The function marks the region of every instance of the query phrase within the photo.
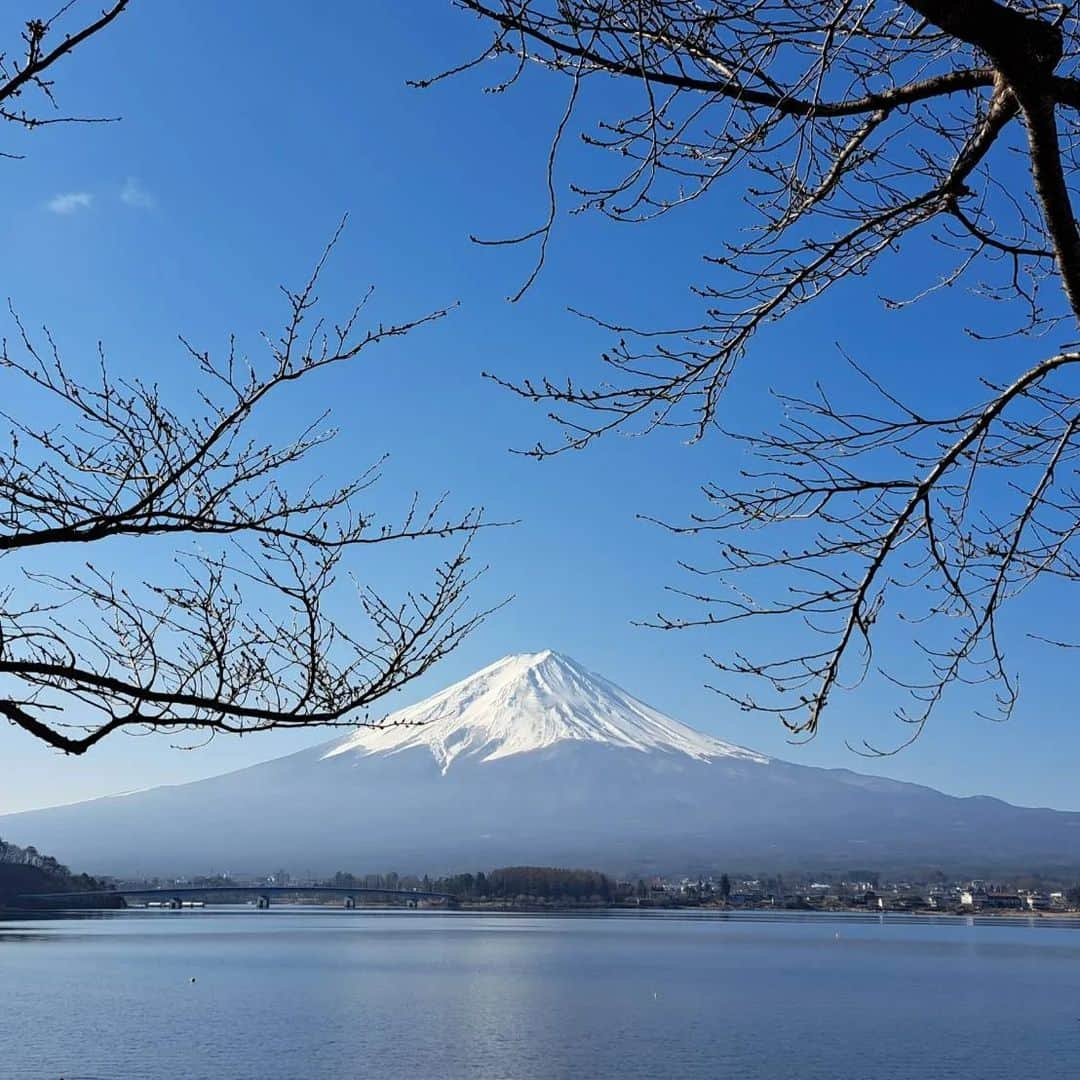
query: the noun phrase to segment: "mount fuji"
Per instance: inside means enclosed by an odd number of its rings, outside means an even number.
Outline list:
[[[988,797],[956,798],[922,786],[840,770],[794,765],[707,736],[659,712],[567,657],[549,651],[509,656],[379,724],[286,757],[202,781],[0,817],[0,835],[17,843],[30,843],[99,874],[267,872],[281,865],[299,872],[397,870],[431,873],[517,864],[590,866],[618,873],[737,868],[942,866],[973,871],[1080,866],[1080,813],[1016,807]]]

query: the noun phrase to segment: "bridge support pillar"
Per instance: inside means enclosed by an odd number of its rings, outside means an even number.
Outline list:
[[[345,896],[343,904],[344,908],[350,910],[355,909],[356,905],[356,901],[354,897],[350,896]]]
[[[182,909],[183,905],[182,899],[178,898],[171,898],[168,903],[168,907],[173,910],[177,910]]]
[[[261,895],[257,897],[256,906],[259,909],[268,909],[270,906],[270,897],[267,895]]]

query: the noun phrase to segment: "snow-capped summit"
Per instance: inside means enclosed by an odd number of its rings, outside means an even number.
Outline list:
[[[599,743],[646,752],[655,751],[682,754],[699,761],[734,757],[764,764],[768,759],[751,751],[705,735],[661,713],[564,655],[549,651],[509,655],[418,704],[393,714],[376,727],[362,729],[332,744],[324,756],[385,754],[426,746],[445,773],[457,758],[471,757],[486,762],[547,748],[562,741]]]

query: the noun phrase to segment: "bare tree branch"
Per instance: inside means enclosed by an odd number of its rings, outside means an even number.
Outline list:
[[[6,120],[29,130],[45,125],[61,123],[104,123],[110,118],[73,116],[60,113],[53,92],[52,69],[79,46],[108,27],[128,8],[131,0],[117,0],[96,12],[98,17],[69,28],[67,17],[80,5],[79,0],[68,0],[51,17],[31,19],[24,25],[18,50],[0,50],[0,120]],[[36,108],[25,104],[26,95],[33,90],[51,111],[44,115]],[[57,33],[64,35],[56,40]]]
[[[588,314],[617,338],[603,359],[608,378],[594,383],[544,376],[519,382],[488,376],[549,410],[559,437],[524,451],[537,458],[584,448],[603,435],[680,428],[697,441],[716,429],[719,401],[761,329],[866,274],[917,236],[937,246],[925,278],[885,306],[903,308],[938,290],[962,285],[1015,314],[1007,327],[967,328],[974,337],[1038,338],[1059,330],[1075,340],[1080,313],[1080,240],[1070,182],[1080,163],[1080,47],[1076,17],[1065,5],[1014,0],[766,0],[749,6],[718,0],[455,0],[491,32],[483,59],[507,58],[517,74],[527,64],[576,82],[587,76],[612,82],[601,113],[578,121],[585,144],[610,155],[613,171],[589,183],[571,182],[582,209],[637,223],[699,203],[727,187],[716,219],[731,232],[706,258],[709,278],[693,287],[703,309],[696,325],[657,329]],[[901,384],[858,366],[871,406],[843,406],[819,385],[815,395],[777,394],[784,415],[770,431],[725,434],[751,456],[743,486],[707,485],[708,511],[667,529],[718,541],[716,565],[682,564],[692,582],[671,592],[691,613],[658,615],[650,624],[670,629],[770,621],[784,627],[759,639],[728,633],[712,662],[726,678],[719,690],[744,706],[778,714],[795,734],[813,735],[836,692],[878,675],[903,694],[897,714],[917,736],[949,687],[973,684],[994,694],[988,716],[1008,716],[1018,692],[997,621],[1007,602],[1039,580],[1080,581],[1075,543],[1080,519],[1078,354],[1068,348],[1038,362],[1027,347],[1015,378],[978,376],[971,407],[931,416]],[[884,636],[899,668],[877,661],[873,645]],[[1016,160],[1027,162],[1026,188],[1017,184]],[[732,687],[742,677],[758,688],[748,694]]]
[[[0,350],[0,376],[32,395],[47,421],[30,421],[27,406],[6,414],[10,444],[0,455],[0,557],[21,570],[0,600],[0,713],[17,726],[67,753],[81,754],[119,728],[210,733],[367,722],[367,708],[420,676],[457,646],[490,612],[468,609],[471,540],[488,523],[479,510],[447,514],[442,496],[425,505],[417,495],[399,520],[382,522],[358,504],[379,478],[379,462],[341,486],[296,486],[297,471],[334,436],[323,415],[284,441],[258,439],[250,421],[268,399],[329,369],[355,365],[369,350],[445,316],[442,310],[399,324],[360,326],[371,292],[337,323],[322,315],[316,288],[340,228],[307,281],[298,291],[284,290],[288,315],[278,336],[265,336],[266,360],[249,361],[233,338],[220,358],[183,342],[198,380],[197,411],[185,415],[168,404],[157,384],[111,376],[102,353],[96,382],[72,373],[47,329],[34,336],[13,312],[15,337]],[[435,568],[430,585],[392,601],[367,584],[354,583],[351,607],[338,579],[347,555],[418,538],[450,540],[454,552]],[[138,538],[140,555],[149,558],[154,538],[169,545],[158,553],[159,564],[174,566],[173,582],[125,568],[122,543]],[[56,564],[77,557],[94,544],[95,562],[58,572]],[[52,551],[47,573],[30,562],[33,553]]]

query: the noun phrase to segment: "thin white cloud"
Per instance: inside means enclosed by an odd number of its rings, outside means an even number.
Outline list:
[[[91,206],[94,197],[89,193],[85,192],[72,192],[55,195],[47,204],[49,210],[54,213],[64,215],[69,215]]]
[[[143,187],[137,178],[129,177],[125,182],[120,194],[121,200],[128,206],[141,209],[152,209],[157,205],[155,197]]]

